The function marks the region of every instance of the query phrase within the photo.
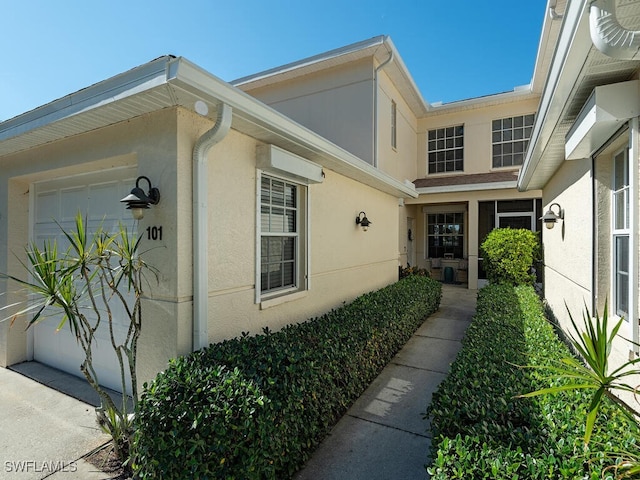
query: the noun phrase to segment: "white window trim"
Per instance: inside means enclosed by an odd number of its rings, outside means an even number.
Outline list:
[[[429,215],[446,214],[462,214],[463,218],[463,233],[460,235],[455,235],[451,234],[450,236],[462,236],[463,244],[463,257],[468,256],[467,244],[468,240],[468,226],[469,222],[467,208],[459,205],[443,205],[441,209],[439,209],[435,206],[431,206],[423,207],[424,223],[424,259],[435,258],[430,256],[429,247],[429,237],[434,235],[429,235],[428,230],[429,225],[428,218]]]
[[[260,305],[261,310],[304,297],[310,288],[310,260],[311,256],[310,237],[310,192],[307,184],[301,183],[299,178],[292,178],[256,168],[255,215],[256,234],[255,241],[255,303]],[[305,228],[304,232],[299,231],[295,254],[296,260],[296,287],[286,288],[277,291],[265,293],[261,293],[261,242],[262,238],[261,221],[261,182],[263,175],[272,178],[295,184],[300,187],[297,191],[298,217],[298,226]],[[305,210],[304,223],[299,222],[301,207]],[[301,187],[305,190],[306,195],[301,194]],[[304,260],[304,265],[299,265]]]
[[[444,176],[459,173],[464,173],[465,169],[465,145],[464,141],[466,133],[465,123],[458,124],[442,127],[438,127],[427,130],[426,145],[426,173],[428,176],[437,175]],[[451,151],[455,151],[459,149],[462,149],[462,169],[447,170],[440,172],[429,172],[430,167],[429,158],[430,153],[436,153]],[[446,147],[446,146],[442,149],[436,147],[436,149],[432,151],[429,146],[430,139],[429,138],[429,133],[441,130],[445,130],[445,135],[444,139],[446,144],[446,131],[449,127],[454,129],[454,134],[452,138],[454,141],[454,146],[450,148]],[[462,147],[455,147],[455,138],[462,137]],[[462,136],[455,135],[455,129],[460,127],[462,128]],[[436,165],[439,163],[436,159]]]
[[[502,122],[507,119],[512,119],[512,123],[515,118],[522,117],[523,119],[523,131],[527,128],[524,124],[525,118],[530,115],[534,115],[534,122],[535,124],[535,112],[518,115],[514,115],[507,117],[496,118],[491,121],[491,143],[490,148],[491,148],[489,157],[491,170],[501,170],[518,168],[522,167],[526,153],[533,131],[534,123],[530,126],[531,130],[529,137],[525,137],[524,134],[522,139],[513,139],[509,141],[505,141],[495,142],[493,139],[494,130],[493,129],[493,122],[498,120]],[[522,153],[522,163],[513,163],[510,165],[494,166],[493,161],[494,154],[493,151],[494,145],[504,145],[508,143],[512,144],[521,141],[525,141],[525,147]],[[505,128],[501,127],[501,132],[503,132]],[[512,127],[511,130],[512,130],[520,127]],[[501,158],[505,154],[501,153]],[[511,155],[514,155],[513,150]]]
[[[611,180],[611,194],[610,219],[611,238],[610,261],[610,299],[612,299],[610,312],[615,318],[619,318],[617,300],[617,291],[616,286],[617,282],[616,267],[617,263],[616,252],[616,238],[626,236],[629,240],[629,260],[630,264],[627,268],[629,297],[633,296],[632,287],[632,269],[631,264],[633,263],[632,238],[631,232],[632,226],[633,213],[631,209],[632,177],[629,148],[627,146],[614,152],[612,156],[612,162],[613,172]],[[617,192],[615,189],[615,158],[622,153],[625,154],[627,165],[627,174],[630,178],[626,187],[626,201],[628,205],[629,218],[628,219],[628,227],[624,228],[616,228],[616,215],[615,196]],[[627,298],[627,303],[629,311],[625,317],[626,322],[633,311],[631,298]]]

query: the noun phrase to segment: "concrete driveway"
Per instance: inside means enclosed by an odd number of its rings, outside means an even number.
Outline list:
[[[27,362],[13,367],[25,374],[0,367],[0,479],[13,480],[34,479],[65,480],[86,480],[110,478],[80,458],[97,447],[106,443],[109,437],[101,432],[96,424],[94,406],[96,397],[84,380],[63,373],[34,362]],[[78,398],[59,392],[57,388],[74,395]],[[37,381],[24,375],[36,377]]]

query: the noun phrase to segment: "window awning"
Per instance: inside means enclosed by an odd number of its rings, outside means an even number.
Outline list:
[[[640,115],[640,80],[631,81],[596,87],[581,110],[565,138],[565,159],[574,160],[588,158],[595,152],[629,119]]]

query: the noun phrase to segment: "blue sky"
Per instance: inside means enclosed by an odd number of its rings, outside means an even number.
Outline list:
[[[0,70],[0,120],[7,119],[166,54],[183,56],[221,78],[228,81],[382,34],[389,34],[427,102],[447,102],[511,90],[516,86],[528,84],[531,80],[547,0],[498,0],[486,1],[398,0],[394,2],[375,0],[286,1],[282,0],[185,0],[181,2],[122,0],[100,2],[68,0],[30,0],[14,1],[4,0],[0,21],[3,43],[3,61]]]

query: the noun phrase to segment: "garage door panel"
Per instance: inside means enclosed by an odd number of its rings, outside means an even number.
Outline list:
[[[135,181],[135,168],[125,170],[107,171],[89,176],[61,179],[37,185],[35,189],[35,208],[33,238],[41,247],[46,240],[57,240],[59,253],[65,251],[70,243],[59,227],[71,232],[75,229],[75,218],[79,210],[87,220],[86,231],[91,235],[100,227],[111,233],[115,233],[121,222],[134,232],[136,224],[119,199],[128,194]],[[61,314],[43,319],[34,330],[34,359],[82,377],[80,367],[86,355],[70,330],[68,322],[57,332],[57,328],[62,318]],[[101,384],[119,391],[122,387],[120,378],[119,363],[111,345],[107,314],[101,298],[97,298],[102,318],[92,350],[93,362]],[[127,334],[129,321],[124,309],[118,302],[111,302],[115,338],[121,342]],[[91,305],[91,299],[87,297],[82,300],[83,310],[91,321],[95,321],[96,317]],[[95,294],[101,293],[96,289]]]
[[[34,356],[37,361],[48,364],[57,368],[80,375],[80,366],[84,357],[81,347],[77,343],[70,331],[69,323],[65,323],[58,332],[57,329],[62,317],[60,314],[53,316],[48,316],[37,325],[36,332],[39,348],[35,349]]]
[[[120,219],[123,206],[118,200],[123,197],[117,197],[113,194],[120,191],[119,182],[110,182],[97,185],[91,185],[89,188],[89,220],[95,221]]]
[[[36,223],[51,222],[52,219],[60,217],[59,202],[59,194],[57,191],[41,192],[36,197],[36,206],[35,213],[36,211],[35,219]]]
[[[60,195],[60,217],[57,219],[62,222],[73,222],[78,212],[87,212],[87,189],[84,187],[79,187],[77,188],[69,188],[61,190]]]

